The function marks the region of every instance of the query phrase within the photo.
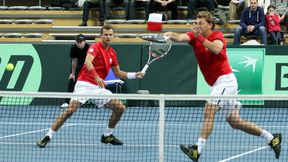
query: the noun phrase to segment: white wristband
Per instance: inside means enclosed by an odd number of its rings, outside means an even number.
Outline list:
[[[127,75],[127,79],[136,79],[136,73],[134,72],[128,72]]]

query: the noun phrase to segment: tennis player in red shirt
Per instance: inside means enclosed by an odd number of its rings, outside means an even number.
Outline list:
[[[74,93],[77,94],[98,94],[109,95],[113,93],[105,88],[106,85],[104,81],[109,72],[111,68],[115,75],[116,76],[123,79],[132,79],[141,78],[145,75],[141,72],[127,72],[120,70],[117,59],[116,53],[110,44],[114,36],[114,28],[110,25],[104,25],[101,30],[100,36],[102,41],[92,44],[88,50],[85,62],[80,72],[75,86]],[[114,99],[110,100],[106,99],[98,100],[100,99],[93,99],[91,100],[98,108],[106,107],[112,109],[112,114],[109,121],[108,126],[106,130],[103,134],[100,141],[105,144],[109,143],[113,145],[123,145],[123,142],[117,138],[112,134],[114,129],[121,117],[125,109],[125,105],[118,99]],[[68,108],[59,115],[54,122],[46,135],[42,139],[37,142],[37,145],[42,148],[46,146],[48,142],[52,139],[53,134],[61,127],[68,118],[72,116],[75,111],[83,104],[89,99],[87,98],[71,98]]]
[[[213,15],[207,11],[200,11],[197,16],[196,23],[192,25],[192,31],[184,34],[180,34],[172,32],[167,32],[163,34],[171,39],[171,40],[181,42],[188,42],[193,48],[200,69],[206,81],[210,87],[210,95],[237,95],[238,84],[235,76],[230,67],[226,53],[226,43],[223,34],[218,31],[213,31],[215,26]],[[273,134],[259,127],[256,124],[240,119],[240,111],[241,103],[235,100],[208,100],[204,109],[204,120],[198,141],[195,145],[185,144],[180,145],[181,150],[191,159],[197,162],[201,154],[201,151],[205,144],[213,129],[214,120],[216,112],[221,111],[225,116],[227,121],[233,129],[238,129],[247,133],[264,138],[274,151],[277,159],[279,158],[281,150],[281,133]]]

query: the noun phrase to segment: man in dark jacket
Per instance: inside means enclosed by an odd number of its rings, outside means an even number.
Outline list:
[[[234,34],[234,44],[236,45],[240,44],[240,39],[241,35],[247,36],[250,35],[256,35],[260,37],[261,44],[266,44],[267,42],[267,36],[265,24],[265,19],[264,10],[262,7],[258,6],[258,0],[250,0],[250,6],[244,9],[241,15],[240,24],[241,25],[237,27]]]

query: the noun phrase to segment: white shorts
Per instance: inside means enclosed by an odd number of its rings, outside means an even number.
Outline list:
[[[105,95],[111,95],[112,93],[112,92],[104,88],[100,88],[99,86],[92,84],[88,82],[82,81],[77,81],[75,85],[74,92],[72,93],[77,94],[83,94],[100,95],[98,94]],[[80,98],[71,98],[71,100],[76,100],[83,104],[88,100],[92,102],[94,104],[99,108],[103,108],[106,103],[110,101],[110,99],[98,99]]]
[[[224,75],[219,77],[216,81],[214,85],[211,87],[210,88],[210,94],[211,96],[216,95],[237,95],[238,93],[238,85],[237,80],[234,74],[232,73],[230,74]],[[207,100],[207,102],[218,106],[219,108],[219,110],[226,118],[230,116],[231,112],[235,109],[240,109],[241,107],[241,103],[236,100],[227,100],[223,99],[225,100]]]

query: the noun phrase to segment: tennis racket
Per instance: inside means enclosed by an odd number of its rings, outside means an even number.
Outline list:
[[[169,51],[172,45],[172,42],[168,39],[162,35],[153,34],[150,34],[146,35],[142,35],[142,39],[149,41],[150,41],[149,50],[149,56],[148,60],[146,64],[141,71],[143,73],[145,73],[151,63],[165,56]]]

